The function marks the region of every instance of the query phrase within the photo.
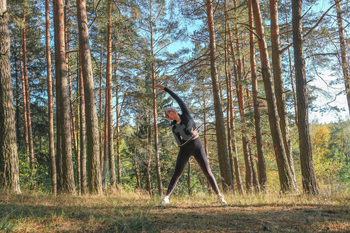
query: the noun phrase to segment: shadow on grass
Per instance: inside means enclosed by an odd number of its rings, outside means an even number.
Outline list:
[[[235,205],[199,204],[191,206],[177,206],[173,205],[163,206],[146,203],[141,204],[118,201],[101,204],[100,206],[86,206],[78,202],[79,197],[71,197],[69,203],[60,201],[56,202],[53,197],[48,204],[28,204],[37,198],[33,196],[24,196],[5,202],[0,200],[0,221],[6,217],[7,224],[15,226],[25,224],[41,226],[42,232],[52,231],[77,232],[192,232],[294,232],[350,232],[350,207],[341,205],[303,204],[292,204],[288,205],[270,204]]]

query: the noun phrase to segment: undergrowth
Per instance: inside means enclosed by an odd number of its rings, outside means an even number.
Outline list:
[[[325,232],[350,232],[350,196],[347,189],[330,195],[321,194],[316,196],[282,194],[275,192],[269,192],[262,194],[238,195],[226,194],[225,198],[228,204],[224,205],[217,204],[215,196],[202,193],[198,193],[192,196],[185,195],[179,196],[173,195],[170,199],[170,204],[166,206],[159,205],[161,198],[157,196],[151,196],[141,192],[120,192],[114,195],[102,196],[69,196],[65,195],[53,196],[42,194],[23,193],[19,195],[0,194],[0,231],[9,232],[204,232]]]

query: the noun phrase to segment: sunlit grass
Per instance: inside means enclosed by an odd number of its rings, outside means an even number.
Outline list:
[[[186,195],[180,196],[172,195],[168,206],[163,206],[159,204],[161,198],[157,195],[150,197],[147,193],[139,191],[131,192],[120,191],[113,195],[103,196],[74,196],[60,195],[56,197],[43,194],[32,194],[24,193],[20,195],[0,194],[0,229],[4,231],[23,232],[204,232],[261,232],[265,231],[276,232],[316,232],[331,231],[350,232],[350,197],[346,189],[332,195],[322,195],[314,196],[281,194],[277,192],[268,192],[261,194],[239,195],[226,194],[225,198],[228,204],[222,205],[216,202],[216,196],[203,193],[198,193],[192,196]]]

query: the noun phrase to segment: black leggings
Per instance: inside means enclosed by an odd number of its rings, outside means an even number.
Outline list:
[[[175,170],[167,190],[167,196],[171,195],[178,181],[181,176],[186,165],[191,155],[193,155],[214,190],[217,195],[219,192],[218,186],[209,166],[208,160],[201,142],[199,138],[196,138],[183,147],[180,147],[180,151],[179,151],[176,163]]]

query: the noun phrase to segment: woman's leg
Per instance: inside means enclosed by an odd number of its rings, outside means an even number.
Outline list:
[[[190,151],[182,148],[180,148],[177,159],[174,173],[168,187],[167,191],[166,196],[170,196],[174,189],[179,179],[180,178],[187,163],[191,154],[190,155]]]
[[[216,181],[211,171],[207,157],[205,151],[199,138],[198,138],[194,140],[195,142],[196,149],[194,155],[195,158],[198,163],[204,174],[207,178],[211,186],[217,195],[220,195],[220,192]]]

